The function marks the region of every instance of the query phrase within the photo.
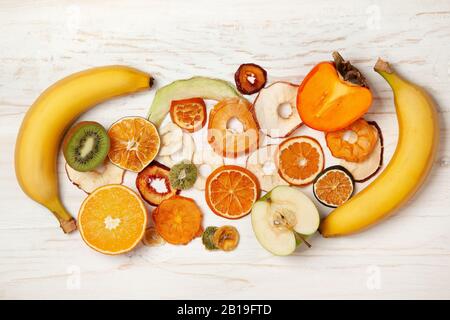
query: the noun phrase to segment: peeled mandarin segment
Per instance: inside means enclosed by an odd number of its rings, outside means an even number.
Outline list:
[[[143,118],[137,117],[128,117],[120,120],[112,125],[108,132],[111,142],[111,147],[108,156],[113,163],[122,168],[136,172],[138,172],[145,168],[156,156],[159,150],[160,144],[160,139],[156,127],[150,122]]]
[[[259,128],[252,111],[252,106],[247,100],[238,98],[229,98],[218,102],[210,113],[208,128],[208,141],[215,152],[226,157],[236,157],[250,152],[258,148],[259,140]],[[228,123],[232,118],[236,118],[242,125],[243,132],[238,132],[228,128]]]
[[[158,208],[153,211],[153,219],[158,233],[168,242],[172,244],[187,244],[198,235],[199,231],[201,228],[202,214],[196,203],[192,199],[180,196],[174,196],[171,198],[163,201]]]
[[[379,138],[378,130],[363,119],[359,119],[346,128],[335,132],[330,132],[326,134],[326,142],[333,156],[339,158],[352,162],[360,162],[366,160],[375,148],[375,147]],[[356,137],[356,141],[350,141],[346,140],[345,136],[348,131],[352,132]]]
[[[359,118],[369,109],[372,102],[372,94],[368,88],[348,83],[339,78],[337,71],[333,63],[327,62],[322,62],[315,66],[305,78],[299,88],[297,99],[297,108],[302,121],[308,126],[317,130],[328,132],[339,130],[346,127]]]
[[[135,247],[144,235],[147,219],[147,213],[144,205],[138,196],[133,191],[126,187],[119,185],[108,185],[97,189],[85,199],[81,207],[79,214],[78,221],[82,237],[87,244],[94,249],[100,252],[108,254],[119,254],[130,250]]]

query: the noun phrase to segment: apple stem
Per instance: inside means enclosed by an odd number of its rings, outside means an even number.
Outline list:
[[[312,246],[311,244],[307,242],[305,238],[304,238],[299,234],[297,234],[297,235],[304,244],[307,245],[308,248],[311,248]]]

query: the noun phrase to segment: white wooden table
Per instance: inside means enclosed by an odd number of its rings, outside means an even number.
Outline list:
[[[336,2],[317,0],[305,4],[301,1],[167,1],[64,1],[1,0],[0,5],[0,197],[0,298],[209,298],[213,299],[244,298],[339,298],[450,298],[450,170],[449,166],[450,56],[450,4],[449,0],[431,1],[375,1],[347,0]],[[266,67],[270,82],[284,80],[298,83],[318,61],[329,60],[332,50],[338,50],[357,65],[369,80],[376,99],[367,118],[376,120],[384,130],[387,161],[391,157],[397,141],[397,126],[391,92],[386,83],[371,70],[377,56],[384,57],[406,76],[426,88],[439,104],[441,124],[441,145],[430,180],[419,195],[395,215],[371,230],[354,236],[336,239],[312,238],[313,249],[299,251],[291,257],[275,257],[260,247],[253,235],[249,217],[232,222],[217,217],[208,210],[200,193],[186,193],[195,197],[205,210],[205,225],[231,223],[240,230],[242,238],[239,248],[232,253],[206,252],[198,238],[187,246],[140,247],[128,254],[116,257],[105,256],[88,249],[77,233],[64,235],[48,211],[27,198],[16,183],[13,165],[13,153],[17,131],[27,109],[41,91],[55,81],[73,72],[90,67],[109,64],[126,64],[154,73],[158,87],[177,79],[198,75],[214,76],[232,81],[235,70],[243,62],[254,62]],[[154,95],[153,91],[102,104],[82,117],[108,126],[120,117],[146,114]],[[60,161],[61,184],[63,200],[72,213],[76,213],[85,194],[67,181]],[[125,183],[132,186],[135,176],[128,172]]]

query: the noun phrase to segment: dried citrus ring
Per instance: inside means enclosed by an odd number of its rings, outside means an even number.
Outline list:
[[[238,68],[235,74],[235,81],[237,89],[242,93],[250,95],[258,92],[265,86],[267,78],[267,72],[263,68],[258,65],[251,63],[243,64]]]
[[[280,176],[291,185],[302,186],[312,183],[316,176],[323,170],[324,164],[324,158],[323,151],[319,143],[314,138],[306,136],[299,136],[286,139],[279,145],[276,158]]]
[[[259,182],[254,174],[248,170],[242,167],[234,165],[226,165],[218,168],[209,175],[206,182],[205,191],[205,196],[207,204],[214,213],[220,216],[230,219],[237,219],[246,215],[250,212],[254,202],[259,198],[260,192]]]
[[[136,172],[141,172],[156,156],[160,147],[160,138],[156,128],[151,122],[141,117],[127,117],[121,119],[112,125],[108,131],[111,142],[111,147],[108,155],[112,163],[124,169]]]
[[[239,242],[240,237],[239,233],[235,227],[231,226],[222,226],[215,231],[213,236],[212,239],[215,246],[216,247],[224,251],[230,251],[234,250],[237,246]]]
[[[313,186],[313,192],[318,201],[324,205],[330,207],[335,208],[343,204],[350,199],[354,191],[354,180],[350,172],[343,167],[338,165],[328,168],[318,175]]]
[[[152,216],[157,231],[162,238],[169,243],[177,245],[182,244],[186,244],[203,232],[201,224],[203,215],[193,199],[176,195],[171,198],[166,200],[165,200],[153,211]]]
[[[360,162],[366,159],[371,154],[375,147],[378,139],[378,130],[363,119],[361,118],[356,121],[346,128],[338,131],[326,133],[326,139],[327,145],[333,156],[339,158],[352,162]]]
[[[218,102],[210,112],[208,128],[208,141],[215,152],[225,157],[237,157],[241,155],[250,153],[258,148],[259,140],[259,127],[254,117],[252,105],[247,100],[240,98],[228,98]],[[232,128],[230,124],[234,121],[242,127],[236,128]]]
[[[171,120],[181,128],[188,132],[194,132],[199,130],[205,125],[207,116],[206,113],[206,106],[204,100],[201,98],[190,98],[192,99],[177,100],[171,101],[170,112]]]
[[[122,185],[107,185],[97,189],[86,198],[82,204],[78,216],[78,222],[80,233],[83,239],[91,248],[102,253],[114,255],[123,253],[131,250],[139,243],[143,236],[147,225],[147,212],[144,203],[134,191]]]

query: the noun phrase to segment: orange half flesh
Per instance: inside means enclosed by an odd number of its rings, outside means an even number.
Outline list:
[[[135,247],[142,238],[145,232],[147,221],[147,212],[143,202],[135,192],[125,186],[119,185],[109,185],[98,188],[85,199],[80,209],[78,217],[78,221],[80,233],[83,239],[91,248],[102,253],[114,255],[123,253],[129,251]]]

